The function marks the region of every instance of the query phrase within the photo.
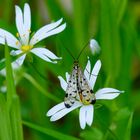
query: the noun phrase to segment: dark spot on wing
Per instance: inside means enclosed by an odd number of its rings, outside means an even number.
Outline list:
[[[90,90],[91,93],[93,93],[93,90]]]
[[[70,105],[65,103],[66,104],[64,104],[66,108],[70,108],[71,106]]]
[[[91,104],[93,104],[93,106],[96,102],[96,99],[95,99],[93,100],[92,100]]]

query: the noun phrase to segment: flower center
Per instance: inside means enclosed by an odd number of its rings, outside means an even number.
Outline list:
[[[24,52],[26,52],[32,49],[33,47],[34,46],[27,45],[23,45],[22,47],[21,45],[21,50]]]

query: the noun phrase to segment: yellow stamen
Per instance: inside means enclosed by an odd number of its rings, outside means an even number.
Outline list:
[[[31,30],[28,30],[29,33],[31,33]]]
[[[21,50],[24,52],[26,52],[32,49],[32,46],[28,45],[25,45],[21,47]]]
[[[19,33],[17,31],[16,36],[19,37]]]
[[[16,45],[20,44],[18,43],[20,42],[16,41]]]

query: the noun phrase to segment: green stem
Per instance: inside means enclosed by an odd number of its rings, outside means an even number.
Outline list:
[[[56,102],[60,102],[60,99],[51,94],[50,94],[47,92],[46,91],[44,88],[43,89],[39,83],[38,85],[38,82],[30,75],[26,73],[24,75],[25,80],[26,79],[34,85],[34,87],[36,87],[39,91],[50,99]]]

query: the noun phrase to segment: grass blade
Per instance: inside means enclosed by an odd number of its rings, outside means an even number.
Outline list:
[[[7,107],[6,101],[4,97],[5,96],[0,93],[0,126],[1,124],[0,131],[0,140],[12,140],[11,137],[12,139],[10,123],[8,110]]]
[[[63,139],[72,140],[80,140],[80,139],[67,135],[66,135],[54,130],[42,127],[26,121],[23,121],[23,123],[24,125],[33,129],[41,132],[45,134],[53,137],[60,140],[65,140]]]
[[[13,74],[11,64],[11,60],[9,52],[9,49],[6,42],[5,49],[5,58],[6,62],[5,60],[6,68],[6,75],[7,89],[7,100],[8,108],[10,108],[12,102],[12,98],[16,93],[14,82]]]
[[[12,139],[15,140],[23,140],[22,127],[20,112],[20,108],[18,96],[16,95],[16,91],[14,82],[13,73],[11,65],[11,61],[9,51],[9,49],[6,42],[5,48],[5,52],[6,66],[6,74],[7,90],[7,105],[9,113],[11,123],[12,133]]]

